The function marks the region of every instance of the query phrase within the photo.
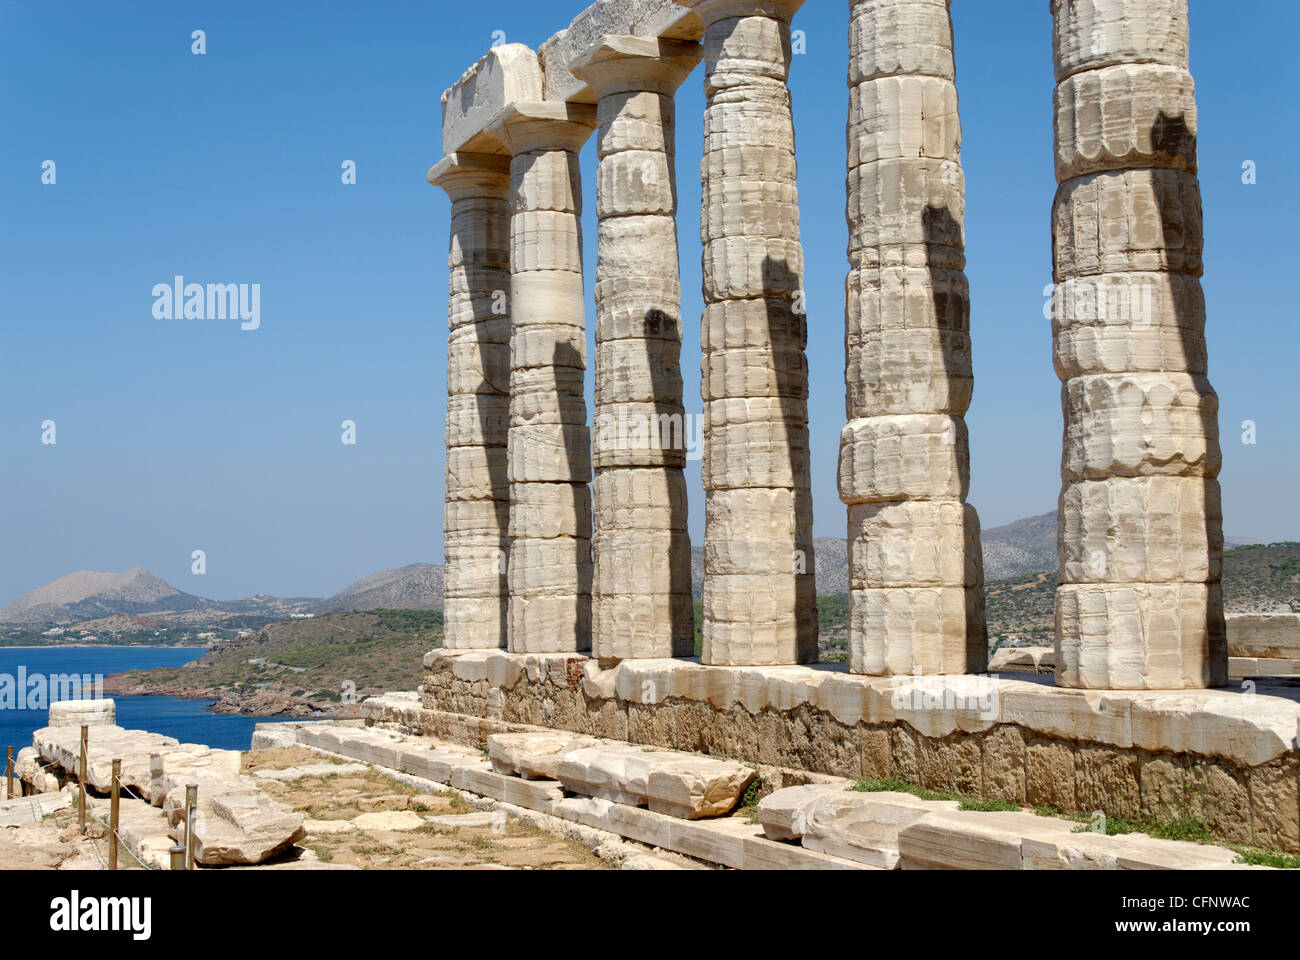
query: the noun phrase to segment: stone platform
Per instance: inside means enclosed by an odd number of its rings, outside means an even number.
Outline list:
[[[693,659],[627,661],[608,669],[581,655],[522,655],[496,651],[438,651],[427,655],[421,698],[377,698],[366,703],[367,718],[483,749],[491,733],[548,728],[842,778],[899,778],[933,789],[1073,812],[1105,811],[1109,816],[1197,817],[1221,840],[1300,853],[1300,688],[1262,682],[1252,691],[1084,691],[1053,687],[1049,678],[1023,674],[1013,680],[991,676],[875,678],[849,674],[843,665],[756,668],[705,666]]]

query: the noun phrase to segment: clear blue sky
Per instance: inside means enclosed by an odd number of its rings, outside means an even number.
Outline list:
[[[440,93],[489,47],[494,30],[535,47],[580,10],[580,2],[20,3],[0,1],[0,277],[4,310],[0,362],[0,604],[72,570],[146,567],[183,590],[223,599],[253,594],[326,595],[380,568],[441,559],[448,200],[422,178],[440,155]],[[1300,466],[1293,222],[1297,220],[1294,43],[1300,32],[1300,5],[1291,0],[1192,0],[1193,72],[1198,83],[1211,377],[1222,398],[1226,532],[1239,537],[1300,539],[1295,493]],[[1059,488],[1060,410],[1041,289],[1050,281],[1050,210],[1053,194],[1050,17],[1046,0],[956,0],[954,7],[968,193],[967,230],[977,393],[970,414],[974,502],[988,527],[1053,509]],[[816,533],[844,535],[833,473],[844,414],[842,369],[847,3],[810,0],[796,22],[809,38],[793,69],[809,311]],[[698,411],[699,167],[703,90],[699,72],[678,96],[687,406]],[[233,321],[154,319],[152,287],[179,274],[194,282],[261,283],[261,329],[243,333]],[[594,270],[594,140],[586,149],[588,275]],[[703,536],[698,463],[694,464],[693,536]],[[1238,442],[1243,419],[1258,421],[1258,445]],[[207,576],[190,574],[192,550],[207,551]],[[357,421],[357,445],[340,443],[342,420]],[[193,29],[206,30],[207,55],[190,54]],[[1241,184],[1242,161],[1256,161],[1258,185]],[[41,444],[43,420],[57,421],[57,445]],[[356,161],[357,185],[340,184],[343,161]],[[56,161],[56,185],[41,184],[43,161]]]

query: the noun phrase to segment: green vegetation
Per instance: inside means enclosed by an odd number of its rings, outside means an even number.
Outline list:
[[[1236,863],[1270,867],[1277,869],[1300,869],[1300,856],[1291,855],[1251,848],[1239,849],[1239,856]]]
[[[242,694],[267,692],[300,698],[307,695],[312,701],[338,703],[392,690],[413,689],[421,680],[423,655],[442,642],[442,614],[437,611],[375,610],[272,623],[257,634],[219,644],[198,660],[183,667],[127,672],[121,676],[121,689],[134,693],[169,692],[179,695],[185,691],[217,690]]]
[[[1176,840],[1199,843],[1214,843],[1215,839],[1203,822],[1192,816],[1186,815],[1167,820],[1145,817],[1133,819],[1082,814],[1057,815],[1065,818],[1080,821],[1081,825],[1075,833],[1100,832],[1095,826],[1103,826],[1105,835],[1114,836],[1135,833],[1143,833],[1155,839]]]
[[[743,808],[753,808],[757,806],[762,796],[762,789],[761,776],[756,773],[754,778],[749,784],[741,797],[740,806]]]
[[[994,799],[985,800],[965,795],[932,790],[911,783],[895,777],[881,779],[869,778],[860,779],[849,789],[856,792],[893,792],[906,793],[927,801],[957,801],[962,811],[991,812],[1017,811],[1021,809],[1019,805],[1004,800]]]

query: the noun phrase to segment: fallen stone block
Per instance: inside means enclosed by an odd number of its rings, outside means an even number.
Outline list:
[[[1023,869],[1116,870],[1176,870],[1268,869],[1235,863],[1238,857],[1235,851],[1223,847],[1179,841],[1155,839],[1140,833],[1111,836],[1088,832],[1057,838],[1040,836],[1024,838],[1021,845]]]
[[[990,658],[988,668],[990,673],[1053,673],[1055,661],[1054,647],[1018,647],[1000,649]]]
[[[746,788],[756,775],[753,769],[738,763],[691,755],[609,744],[598,747],[570,750],[557,765],[556,777],[567,791],[634,806],[648,806],[651,810],[684,819],[696,819],[726,815],[734,808]]]
[[[901,829],[897,835],[901,869],[951,869],[966,870],[989,869],[1022,870],[1022,844],[1025,839],[1063,840],[1072,836],[1076,823],[1018,812],[978,812],[947,811],[933,813]]]
[[[899,862],[898,838],[900,830],[940,811],[955,812],[959,805],[954,801],[925,801],[910,794],[889,792],[869,793],[843,791],[837,795],[820,797],[807,812],[802,841],[804,848],[841,857],[884,869],[897,869]]]
[[[250,750],[256,750],[294,747],[298,742],[297,730],[293,727],[282,724],[267,724],[256,727],[252,735]]]
[[[601,742],[595,738],[578,736],[560,731],[555,733],[504,733],[490,735],[487,739],[488,754],[494,770],[502,774],[519,776],[529,780],[557,780],[557,767],[563,755],[572,750],[595,747]]]
[[[84,699],[60,701],[49,704],[47,726],[77,726],[86,725],[90,726],[115,725],[115,700],[110,699]]]
[[[1276,614],[1231,614],[1226,617],[1228,650],[1229,657],[1300,660],[1300,614],[1292,613]]]
[[[846,782],[838,784],[813,784],[794,786],[775,791],[758,802],[757,815],[766,836],[773,840],[797,840],[803,836],[809,810],[820,800],[827,796],[845,792],[850,785]]]

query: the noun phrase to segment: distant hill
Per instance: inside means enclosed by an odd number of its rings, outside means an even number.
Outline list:
[[[62,577],[21,597],[0,609],[0,625],[77,624],[106,618],[147,616],[151,619],[168,624],[200,624],[247,616],[278,619],[302,612],[317,601],[313,598],[284,598],[260,595],[233,601],[217,601],[182,592],[139,566],[122,573],[79,571]]]
[[[415,563],[400,568],[378,572],[352,584],[333,596],[314,605],[311,612],[318,615],[330,613],[379,609],[432,610],[442,609],[444,594],[444,566],[425,563]]]
[[[1055,570],[1057,566],[1057,513],[1053,512],[1019,520],[1006,525],[981,531],[986,581],[996,581],[1043,571]]]
[[[1300,543],[1279,543],[1266,545],[1245,545],[1225,550],[1223,566],[1223,591],[1225,610],[1230,613],[1290,611],[1300,612]],[[1050,645],[1053,627],[1055,596],[1058,584],[1057,573],[1051,570],[988,583],[986,589],[987,616],[991,641],[998,638],[1027,640]]]

